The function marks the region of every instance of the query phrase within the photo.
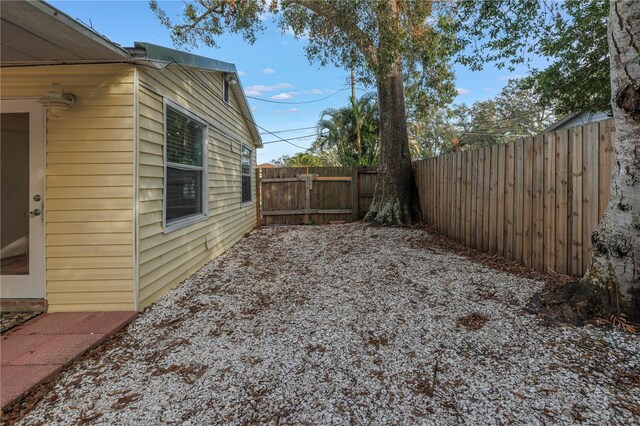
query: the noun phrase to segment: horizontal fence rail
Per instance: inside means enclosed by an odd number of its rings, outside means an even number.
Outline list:
[[[610,192],[609,188],[615,157],[615,131],[613,119],[558,131],[516,141],[414,162],[416,181],[419,190],[422,213],[425,221],[447,236],[469,247],[495,254],[517,261],[528,267],[541,271],[581,276],[587,269],[592,252],[591,236],[606,208]]]
[[[349,222],[359,218],[367,211],[372,200],[377,172],[376,168],[346,167],[290,167],[286,168],[266,168],[258,171],[256,180],[260,211],[261,225],[288,224],[323,224],[331,222]]]

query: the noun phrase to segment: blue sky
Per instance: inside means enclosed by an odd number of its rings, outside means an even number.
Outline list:
[[[316,64],[310,64],[304,53],[305,40],[296,40],[293,36],[283,33],[267,19],[267,28],[254,45],[250,45],[239,36],[227,34],[218,38],[218,49],[203,46],[192,48],[191,52],[236,64],[241,73],[241,81],[247,95],[280,102],[306,102],[328,97],[321,101],[304,104],[276,104],[249,99],[257,124],[272,132],[293,129],[303,130],[276,133],[283,138],[298,138],[290,140],[299,148],[283,142],[265,144],[264,148],[258,151],[258,163],[269,162],[285,154],[290,155],[301,151],[312,144],[315,125],[323,108],[345,106],[350,95],[348,82],[349,72],[332,66],[321,67]],[[145,1],[50,1],[52,5],[83,22],[122,46],[132,46],[134,41],[143,41],[174,48],[169,31],[161,25]],[[460,65],[455,65],[457,96],[454,103],[470,103],[495,96],[506,83],[508,78],[525,74],[527,70],[521,69],[511,73],[488,66],[483,71],[473,72]],[[178,17],[184,2],[170,2],[159,2],[160,6],[172,17]],[[262,134],[263,142],[277,141],[278,137],[268,134]]]

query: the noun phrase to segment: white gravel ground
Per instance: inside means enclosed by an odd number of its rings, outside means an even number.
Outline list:
[[[127,328],[120,340],[99,357],[86,358],[64,373],[55,386],[20,423],[25,424],[218,424],[222,423],[325,424],[539,424],[558,423],[627,424],[640,422],[640,338],[613,329],[548,325],[522,308],[542,283],[499,272],[452,253],[430,247],[430,235],[421,229],[371,228],[358,223],[323,227],[276,227],[259,229],[170,293]],[[480,329],[469,329],[458,320],[474,312],[489,318]]]

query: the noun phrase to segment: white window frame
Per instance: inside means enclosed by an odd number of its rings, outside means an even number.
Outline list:
[[[254,202],[254,193],[253,189],[254,183],[254,173],[255,173],[253,156],[254,150],[250,145],[243,143],[242,144],[240,155],[240,160],[241,182],[240,188],[241,190],[241,206],[243,207],[252,205]],[[249,158],[250,160],[250,171],[249,175],[250,179],[250,201],[242,201],[242,176],[246,176],[242,171],[242,148],[247,148],[250,152]]]
[[[164,136],[163,159],[164,166],[163,187],[163,207],[162,211],[163,227],[164,234],[177,230],[208,219],[209,218],[208,185],[208,125],[207,121],[173,101],[163,97]],[[202,170],[202,182],[201,186],[202,192],[201,198],[202,202],[202,213],[199,213],[187,216],[167,222],[166,214],[167,210],[167,169],[169,165],[167,154],[167,110],[170,109],[195,121],[204,126],[202,134],[202,167],[192,166],[175,163],[170,163],[171,168],[187,170]]]

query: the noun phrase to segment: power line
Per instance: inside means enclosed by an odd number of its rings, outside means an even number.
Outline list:
[[[238,110],[230,103],[227,105],[234,111],[239,114],[246,120],[250,122],[260,129],[276,137],[282,141],[300,149],[306,150],[307,148],[293,143],[281,137],[256,123],[255,121],[250,118],[245,116],[242,112]],[[176,64],[186,73],[190,76],[196,81],[207,91],[214,96],[224,101],[222,94],[212,90],[209,86],[202,82],[198,76],[191,72],[174,59],[170,58],[172,62]]]
[[[265,134],[284,133],[297,131],[304,130],[314,129],[318,126],[309,126],[311,127],[306,127],[290,129],[279,130],[270,132],[263,132],[259,134]]]
[[[309,135],[286,139],[278,136],[277,132],[272,132],[256,123],[255,121],[245,115],[230,104],[227,104],[230,108],[241,116],[246,120],[265,132],[260,134],[269,134],[278,138],[278,140],[263,142],[263,144],[269,144],[283,142],[300,149],[306,150],[309,149],[289,141],[307,138],[314,136],[319,136],[316,134],[311,134]],[[177,64],[180,68],[197,82],[207,91],[214,96],[222,100],[222,94],[214,91],[207,85],[196,75],[176,61],[171,57],[173,63]],[[462,132],[460,133],[474,134],[496,135],[497,134],[474,132]],[[284,131],[277,131],[282,133],[289,130]],[[343,91],[349,89],[341,89]],[[331,95],[333,95],[339,92],[336,92]],[[314,126],[309,128],[315,128]],[[487,130],[493,130],[492,128]]]
[[[259,101],[277,104],[297,105],[302,104],[308,104],[318,102],[329,98],[339,93],[350,89],[346,88],[343,88],[332,93],[324,97],[318,99],[307,101],[280,101],[274,100],[255,97],[246,95],[247,98]]]
[[[311,134],[303,136],[289,138],[286,140],[295,140],[304,139],[312,137],[316,137],[319,135],[317,134]],[[271,141],[263,142],[263,144],[265,144],[278,143],[282,141],[276,140],[275,141]]]

